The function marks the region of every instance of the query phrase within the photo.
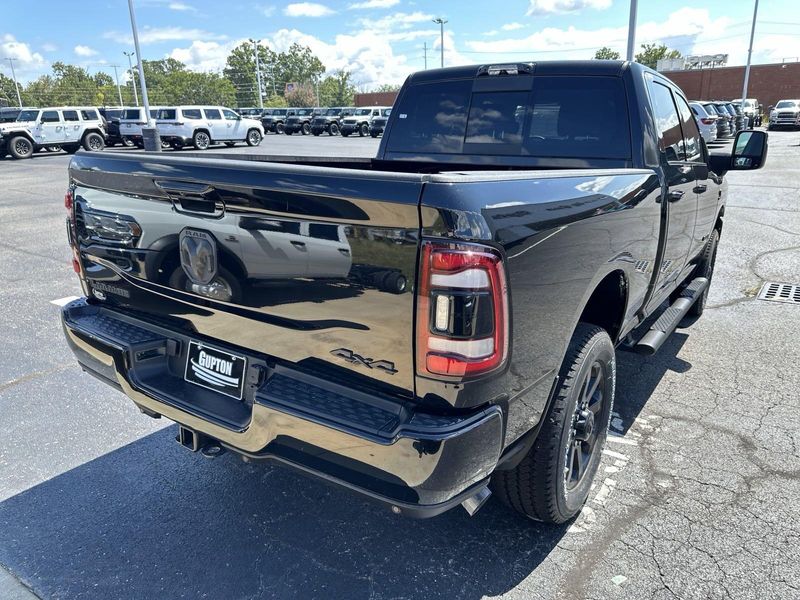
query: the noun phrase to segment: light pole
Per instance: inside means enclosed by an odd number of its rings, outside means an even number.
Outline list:
[[[262,40],[251,40],[254,45],[255,57],[256,69],[258,92],[259,107],[263,110],[263,100],[262,87],[260,67],[259,50],[259,45]]]
[[[120,65],[109,65],[114,68],[116,84],[118,91],[119,106],[122,107],[123,105],[123,101],[122,97],[120,84],[117,70],[119,66]]]
[[[444,65],[444,26],[448,21],[442,18],[437,18],[433,20],[433,22],[440,25],[440,34],[441,66],[443,69]]]
[[[134,8],[133,4],[133,0],[128,0],[129,10],[134,43],[135,52],[137,57],[137,64],[146,119],[147,119],[147,132],[143,128],[143,140],[145,144],[145,149],[152,151],[161,151],[161,146],[160,141],[150,109],[146,84],[142,61]]]
[[[423,50],[424,52],[424,67],[426,71],[427,69],[427,42],[424,42]]]
[[[21,97],[19,89],[19,85],[16,78],[14,67],[14,60],[18,60],[13,58],[5,58],[9,63],[11,67],[12,77],[13,78],[18,99],[19,107],[22,108],[22,104]]]
[[[134,56],[134,52],[127,52],[123,51],[123,54],[127,56],[129,64],[129,72],[133,86],[134,95],[135,101],[135,105],[138,106],[139,104],[138,96],[135,77],[133,69],[131,57]]]
[[[758,7],[758,0],[755,0],[755,3],[751,31],[746,67],[744,77],[741,105],[743,111],[745,107],[745,102],[747,97],[751,59],[754,37]]]
[[[637,17],[638,0],[630,0],[630,6],[629,25],[627,47],[626,60],[633,61],[634,57],[635,37],[635,33]]]

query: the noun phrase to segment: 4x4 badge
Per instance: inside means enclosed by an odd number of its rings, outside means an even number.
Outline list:
[[[366,358],[346,348],[339,348],[331,351],[332,355],[342,358],[348,362],[361,365],[371,369],[379,369],[393,375],[393,374],[397,373],[394,363],[386,360],[375,360],[370,358]]]

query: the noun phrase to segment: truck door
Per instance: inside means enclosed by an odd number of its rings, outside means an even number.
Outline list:
[[[46,110],[41,113],[40,121],[34,133],[35,141],[39,144],[60,144],[65,141],[64,125],[58,110]]]
[[[669,87],[651,79],[649,85],[651,99],[661,152],[661,162],[665,175],[666,190],[661,199],[663,211],[667,212],[667,222],[665,248],[661,264],[655,267],[659,269],[655,298],[666,288],[674,285],[686,263],[693,241],[697,203],[695,189],[696,182],[693,163],[687,159],[679,115],[672,93]]]
[[[225,130],[225,139],[232,140],[245,140],[246,131],[242,131],[242,124],[241,117],[232,110],[223,108],[222,113],[224,118]]]
[[[64,122],[64,141],[69,142],[79,142],[81,137],[82,127],[77,110],[63,110],[62,114]]]

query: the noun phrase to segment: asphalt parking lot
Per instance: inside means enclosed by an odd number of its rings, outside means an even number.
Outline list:
[[[119,599],[166,598],[594,598],[800,598],[800,394],[800,305],[759,301],[757,294],[765,280],[800,284],[800,132],[771,131],[768,164],[762,171],[730,173],[728,206],[709,305],[703,318],[682,328],[651,358],[620,352],[616,408],[611,435],[590,501],[576,522],[555,528],[524,521],[493,500],[472,519],[459,509],[427,521],[405,520],[351,495],[277,467],[244,464],[229,455],[211,461],[174,443],[175,425],[143,417],[125,397],[79,371],[64,341],[54,302],[80,294],[64,233],[63,195],[67,184],[67,154],[39,154],[26,161],[0,160],[0,328],[0,598]],[[291,155],[372,155],[378,140],[271,136],[255,151]],[[253,152],[245,146],[220,152]]]

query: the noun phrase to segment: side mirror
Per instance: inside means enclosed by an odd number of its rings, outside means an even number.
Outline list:
[[[761,168],[766,161],[768,146],[768,137],[765,131],[746,130],[738,132],[735,138],[733,146],[733,152],[730,169],[733,170],[753,170]]]

